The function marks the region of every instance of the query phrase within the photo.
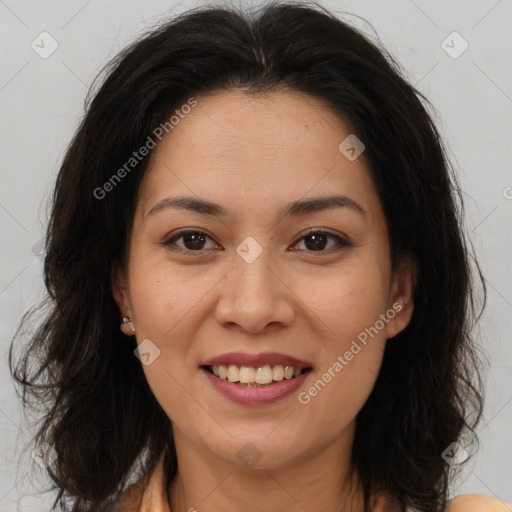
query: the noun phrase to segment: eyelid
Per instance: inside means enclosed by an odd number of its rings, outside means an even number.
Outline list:
[[[320,251],[304,251],[313,254],[329,254],[338,251],[342,248],[352,247],[353,243],[346,236],[330,232],[330,231],[320,227],[311,227],[304,232],[293,242],[292,247],[297,245],[302,239],[312,234],[326,235],[333,238],[337,241],[338,248],[332,248]],[[198,234],[208,238],[217,244],[217,242],[205,231],[199,228],[185,228],[165,238],[161,244],[168,248],[174,245],[173,250],[190,254],[194,253],[199,254],[208,249],[200,249],[196,251],[181,248],[175,245],[173,241],[178,239],[187,234]]]
[[[190,250],[179,247],[175,245],[173,241],[178,239],[185,235],[190,234],[197,234],[202,235],[212,240],[218,245],[216,241],[206,232],[199,228],[185,228],[171,235],[166,237],[160,244],[169,249],[188,254],[199,254],[208,249],[203,249],[195,251]]]
[[[316,254],[320,255],[325,254],[330,254],[339,251],[344,248],[353,247],[353,244],[347,236],[335,233],[332,232],[324,228],[318,227],[309,228],[298,237],[292,246],[297,245],[301,240],[309,235],[313,234],[326,235],[333,238],[337,241],[337,247],[332,248],[320,251],[304,251],[313,254]]]

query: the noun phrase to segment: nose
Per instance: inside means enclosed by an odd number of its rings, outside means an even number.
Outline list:
[[[292,323],[295,314],[294,297],[292,290],[287,286],[285,273],[279,271],[277,265],[272,265],[267,251],[264,250],[260,256],[251,262],[247,262],[237,254],[235,255],[232,269],[224,276],[221,286],[222,292],[215,311],[216,320],[225,327],[236,328],[251,333],[259,333],[280,328]]]

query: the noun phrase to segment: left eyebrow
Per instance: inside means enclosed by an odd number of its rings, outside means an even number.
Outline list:
[[[333,196],[321,197],[304,200],[295,201],[286,206],[280,215],[280,219],[289,216],[300,216],[305,215],[319,211],[336,208],[348,208],[360,214],[364,217],[366,216],[366,212],[362,206],[354,200],[344,195],[337,195]]]
[[[292,216],[302,216],[324,210],[336,208],[348,208],[360,214],[365,218],[366,212],[362,206],[354,200],[344,195],[336,195],[334,196],[320,197],[303,200],[298,200],[288,204],[281,210],[278,216],[279,220],[285,217]],[[217,217],[224,217],[228,215],[228,211],[221,206],[215,203],[194,197],[179,196],[177,197],[167,197],[157,202],[148,212],[146,216],[152,215],[169,208],[183,209],[206,215]]]

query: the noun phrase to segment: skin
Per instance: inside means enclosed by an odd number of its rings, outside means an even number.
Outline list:
[[[201,512],[222,510],[311,511],[363,511],[362,490],[357,475],[347,476],[356,416],[374,387],[386,343],[407,326],[412,316],[413,262],[403,259],[392,274],[387,226],[382,206],[363,155],[351,162],[337,147],[353,131],[350,125],[317,99],[290,91],[251,95],[234,90],[195,98],[199,103],[154,149],[140,189],[130,241],[127,268],[118,269],[112,291],[122,316],[132,317],[138,344],[148,338],[160,349],[160,356],[143,368],[150,387],[171,421],[179,462],[178,475],[169,488],[171,510],[196,509]],[[213,388],[198,367],[207,359],[228,352],[282,352],[311,363],[313,370],[299,391],[306,391],[349,348],[358,335],[399,302],[402,308],[307,405],[300,404],[295,393],[272,405],[252,407],[231,402]],[[305,215],[278,219],[279,210],[292,201],[335,194],[346,195],[363,207],[365,215],[349,208],[334,208]],[[229,211],[225,218],[216,218],[181,209],[166,209],[152,215],[146,215],[160,199],[177,195],[194,196],[217,203]],[[250,264],[238,255],[235,248],[249,235],[264,249],[261,255]],[[174,249],[161,243],[182,228],[192,228],[208,234],[202,246],[188,237],[176,238]],[[351,246],[340,246],[335,238],[325,237],[318,252],[305,231],[315,227],[350,241]],[[236,454],[249,442],[256,446],[260,459],[250,468]],[[400,510],[391,504],[386,510]]]

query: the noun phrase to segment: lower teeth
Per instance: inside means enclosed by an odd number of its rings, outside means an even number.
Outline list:
[[[267,384],[251,383],[247,383],[235,382],[234,384],[242,386],[251,387],[265,387],[273,384],[277,381],[272,381],[272,382]]]
[[[230,382],[233,384],[249,387],[264,387],[269,386],[282,381],[273,381],[267,384],[261,384],[253,382],[247,383],[242,383],[238,381],[236,382]],[[292,380],[296,378],[294,375],[291,379],[282,379],[283,381],[286,380]],[[222,379],[225,380],[227,379]]]

